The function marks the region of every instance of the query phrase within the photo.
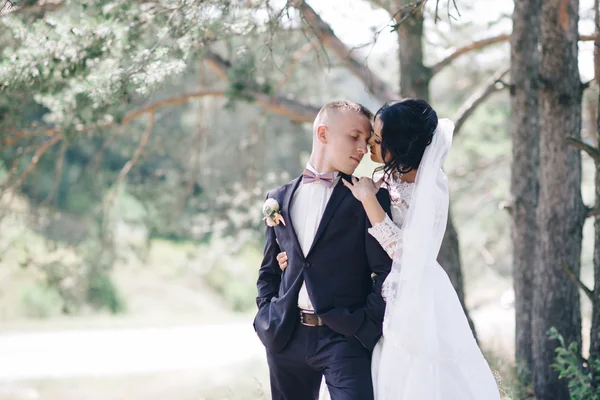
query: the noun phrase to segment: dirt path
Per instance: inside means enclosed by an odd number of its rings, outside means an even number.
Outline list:
[[[97,376],[120,375],[192,369],[197,370],[213,370],[235,365],[263,356],[264,349],[254,333],[251,323],[243,323],[157,328],[89,330],[8,334],[0,334],[0,379],[5,381],[22,380],[57,379],[88,376]]]

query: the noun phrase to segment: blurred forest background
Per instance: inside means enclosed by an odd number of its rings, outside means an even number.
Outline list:
[[[451,218],[440,258],[466,307],[480,344],[497,375],[505,399],[597,399],[600,367],[600,310],[595,309],[600,267],[599,228],[595,229],[597,185],[598,75],[600,64],[594,57],[599,5],[592,0],[438,0],[271,1],[267,0],[0,0],[0,399],[241,399],[268,398],[266,365],[251,327],[264,231],[260,210],[266,192],[300,174],[311,149],[311,122],[321,105],[337,98],[357,101],[376,111],[386,100],[404,97],[426,97],[441,116],[453,119],[457,125],[453,148],[445,165],[451,188]],[[118,374],[126,343],[143,342],[150,330],[183,326],[196,327],[187,343],[180,332],[144,346],[145,368]],[[83,357],[90,373],[56,372],[75,353],[98,347],[115,356],[104,377],[93,355]],[[120,337],[90,339],[85,333],[134,331],[132,342]],[[173,361],[157,349],[181,340],[181,359]],[[370,176],[375,166],[365,158],[356,174]],[[31,350],[11,348],[18,338],[30,338]],[[232,362],[213,369],[215,359],[226,353]],[[46,356],[48,370],[32,366]],[[57,347],[54,357],[41,344]],[[48,332],[81,336],[44,336]],[[186,368],[186,356],[198,362]]]

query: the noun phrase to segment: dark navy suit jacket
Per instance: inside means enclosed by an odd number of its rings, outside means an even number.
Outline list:
[[[349,180],[349,176],[342,174],[332,193],[321,220],[311,248],[305,257],[298,241],[290,215],[290,206],[293,195],[301,181],[301,177],[267,194],[267,198],[274,198],[279,204],[286,226],[282,224],[267,228],[264,256],[259,272],[257,305],[259,309],[254,321],[254,327],[262,342],[269,351],[279,352],[286,346],[299,319],[298,296],[303,281],[306,281],[307,291],[317,314],[329,328],[341,334],[357,339],[371,352],[381,335],[385,304],[381,294],[382,284],[390,270],[392,261],[376,240],[367,231],[370,224],[362,205],[342,183],[342,179]],[[386,213],[390,215],[390,200],[388,191],[382,188],[376,196]],[[276,257],[281,250],[288,253],[288,265],[284,272],[280,270]]]

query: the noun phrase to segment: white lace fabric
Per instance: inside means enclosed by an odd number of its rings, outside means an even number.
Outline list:
[[[392,219],[397,225],[401,226],[407,214],[408,214],[409,206],[411,202],[414,189],[414,183],[401,181],[396,178],[389,182],[385,186],[390,194]]]
[[[391,202],[391,209],[392,219],[386,214],[384,220],[376,224],[367,230],[380,244],[392,259],[399,255],[398,253],[402,248],[402,224],[407,213],[412,196],[414,184],[412,183],[395,180],[385,185],[390,194]]]
[[[414,187],[414,183],[404,182],[395,179],[385,185],[390,195],[391,203],[391,218],[386,214],[384,220],[376,224],[367,230],[380,244],[387,253],[391,259],[400,259],[403,246],[402,239],[403,235],[401,227],[407,214],[412,197]],[[394,268],[387,277],[384,285],[382,289],[382,296],[387,303],[388,297],[393,296],[398,290],[400,283],[400,273],[398,264],[398,268]]]
[[[368,229],[368,231],[379,243],[387,253],[390,258],[394,259],[394,254],[398,245],[401,246],[402,232],[400,228],[391,220],[387,214],[382,222],[377,223],[373,227]]]

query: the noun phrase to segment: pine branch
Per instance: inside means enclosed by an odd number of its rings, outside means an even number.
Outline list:
[[[300,103],[294,100],[281,96],[270,96],[264,93],[256,92],[247,92],[246,94],[250,96],[262,107],[276,114],[284,116],[294,122],[301,123],[312,123],[320,108],[318,106]],[[164,107],[182,104],[194,99],[202,97],[222,97],[226,96],[226,92],[222,90],[202,90],[164,99],[146,104],[127,113],[123,119],[120,125],[125,126],[143,115],[156,112],[159,109]],[[4,148],[9,146],[24,138],[42,135],[53,137],[60,135],[61,131],[59,128],[51,128],[41,132],[36,130],[28,131],[19,131],[3,140]],[[76,132],[83,133],[103,128],[110,128],[116,124],[113,122],[78,127]]]
[[[567,137],[567,143],[575,147],[580,150],[585,152],[593,159],[596,164],[600,163],[600,150],[584,142],[580,139],[573,137]]]
[[[309,25],[318,39],[341,60],[348,70],[360,79],[365,85],[371,94],[379,100],[384,102],[398,97],[398,93],[377,75],[372,72],[365,63],[357,58],[352,52],[335,34],[331,27],[303,0],[291,0],[291,5],[297,9],[302,17]]]
[[[301,61],[303,57],[307,54],[320,42],[316,38],[308,42],[295,52],[291,59],[291,60],[287,67],[283,77],[279,80],[275,86],[274,92],[279,91],[282,87],[292,75],[295,68],[297,64]]]
[[[568,266],[564,260],[560,265],[561,265],[561,267],[569,277],[586,295],[590,300],[593,303],[595,303],[594,296],[594,291],[588,288],[575,274]]]
[[[184,104],[193,99],[204,97],[223,97],[226,93],[221,90],[202,90],[168,98],[150,103],[129,112],[125,115],[120,125],[126,125],[138,118],[142,115],[155,112],[160,108],[176,105]]]
[[[510,34],[502,34],[496,36],[476,41],[465,46],[459,48],[449,55],[431,67],[432,76],[436,74],[449,65],[456,59],[463,55],[473,51],[480,50],[491,45],[505,42],[510,38]],[[580,35],[579,40],[582,41],[593,41],[596,39],[594,35]]]
[[[454,119],[455,125],[454,135],[457,135],[466,121],[478,107],[480,105],[492,94],[506,87],[505,83],[501,82],[502,77],[509,71],[508,67],[503,66],[493,75],[475,92],[467,99],[459,109]]]
[[[37,150],[32,158],[30,162],[20,176],[16,183],[12,186],[13,188],[20,187],[26,179],[32,172],[35,168],[39,162],[41,158],[46,152],[49,149],[57,143],[62,139],[62,135],[57,134],[37,148]]]
[[[476,41],[465,46],[459,48],[449,55],[431,67],[431,72],[433,76],[450,64],[456,59],[463,55],[473,51],[479,50],[494,44],[501,43],[506,41],[510,38],[510,34],[502,34],[500,35]]]
[[[64,163],[66,150],[68,147],[68,142],[63,140],[60,150],[56,163],[56,172],[55,181],[52,190],[42,202],[39,206],[44,207],[52,201],[56,195],[60,186],[62,179]]]
[[[269,95],[261,92],[251,91],[245,91],[244,93],[252,98],[262,107],[274,113],[290,119],[291,121],[299,123],[312,123],[320,108],[319,106],[301,103],[281,95]],[[229,62],[218,55],[213,53],[207,53],[206,58],[207,63],[215,73],[228,82],[228,71],[231,66]]]
[[[130,123],[134,120],[145,114],[154,112],[163,107],[175,105],[183,104],[193,99],[203,97],[222,97],[226,94],[224,91],[204,90],[189,93],[164,99],[146,104],[127,113],[123,119],[120,125],[124,126]],[[51,128],[40,131],[38,130],[25,130],[17,131],[12,135],[7,137],[2,140],[3,146],[0,150],[2,150],[13,145],[21,139],[37,136],[44,136],[53,137],[60,134],[63,131],[59,128]],[[79,126],[75,128],[78,133],[84,133],[99,129],[109,128],[115,125],[115,121],[106,123],[101,123],[85,126]]]
[[[585,218],[590,218],[595,217],[593,218],[600,217],[600,208],[599,208],[596,206],[592,207],[586,207],[586,211]]]
[[[101,164],[102,159],[106,150],[111,143],[117,135],[118,129],[115,129],[111,134],[104,142],[102,146],[96,155],[88,162],[84,168],[85,173],[91,165],[94,164],[95,172],[97,173]],[[79,176],[83,177],[83,173]]]
[[[142,155],[145,148],[149,140],[149,138],[154,126],[155,118],[154,111],[150,112],[148,124],[146,130],[141,138],[137,148],[131,159],[127,162],[121,170],[118,176],[113,188],[111,192],[107,197],[107,204],[112,203],[116,194],[118,187],[121,185],[125,178],[138,161]]]

